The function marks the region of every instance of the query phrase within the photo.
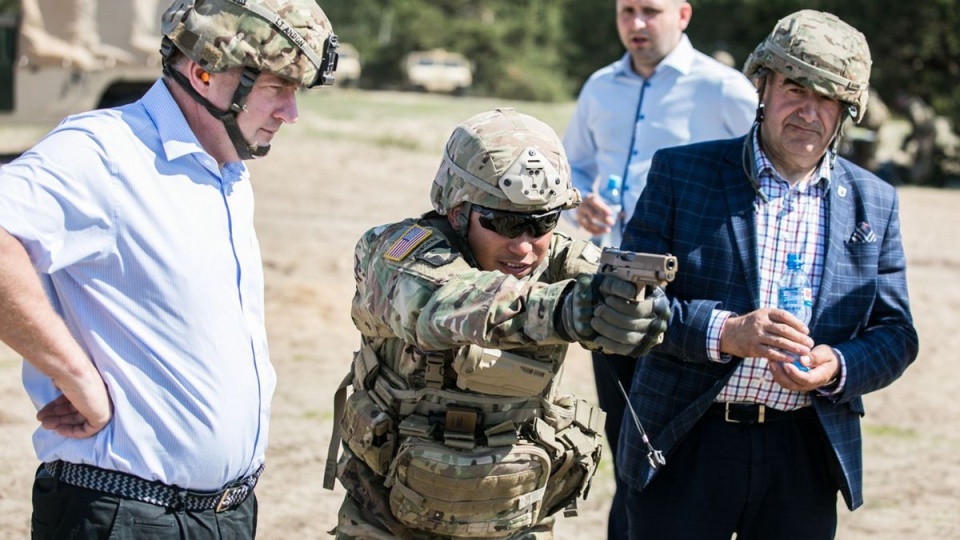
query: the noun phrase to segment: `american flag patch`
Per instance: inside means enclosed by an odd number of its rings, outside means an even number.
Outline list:
[[[418,225],[413,225],[403,233],[403,235],[393,243],[389,250],[384,256],[387,259],[393,261],[401,261],[411,253],[414,249],[425,241],[433,232]]]

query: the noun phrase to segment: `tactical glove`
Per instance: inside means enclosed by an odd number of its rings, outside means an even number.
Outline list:
[[[593,276],[579,276],[560,304],[557,328],[571,341],[578,341],[586,348],[592,350],[599,349],[606,353],[633,356],[646,354],[652,346],[660,343],[670,314],[669,305],[661,290],[655,287],[649,297],[640,301],[634,301],[637,287],[632,283],[610,275],[597,274]]]
[[[591,325],[600,336],[594,341],[605,351],[632,357],[646,355],[650,349],[661,342],[669,321],[671,312],[668,299],[659,287],[647,287],[646,296],[643,300],[635,301],[635,284],[610,276],[605,276],[599,287],[602,297],[602,303],[596,307]]]
[[[555,326],[558,332],[566,341],[579,342],[586,348],[592,350],[600,348],[591,341],[599,335],[590,325],[594,315],[594,307],[600,301],[596,296],[600,293],[594,290],[592,276],[586,275],[581,275],[568,286],[560,300],[555,315]]]

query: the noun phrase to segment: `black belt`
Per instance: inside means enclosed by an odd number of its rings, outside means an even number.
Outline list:
[[[748,403],[714,402],[707,411],[711,414],[722,416],[727,423],[758,424],[790,419],[796,419],[810,411],[811,407],[805,407],[789,411],[784,411],[771,408],[762,404]]]
[[[251,475],[230,484],[220,491],[214,492],[195,492],[154,481],[150,481],[131,475],[87,465],[81,465],[60,461],[44,463],[45,470],[54,477],[67,484],[86,489],[107,493],[121,497],[179,510],[201,511],[214,509],[217,513],[228,510],[242,503],[253,490],[264,467],[262,465]]]

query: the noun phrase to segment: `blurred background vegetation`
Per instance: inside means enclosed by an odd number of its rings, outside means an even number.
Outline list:
[[[475,65],[472,94],[533,101],[556,101],[573,99],[591,72],[617,59],[623,52],[615,27],[615,0],[319,0],[341,39],[358,47],[363,65],[361,88],[398,88],[402,82],[401,61],[406,54],[415,50],[443,48],[465,54]],[[895,109],[901,96],[918,95],[933,106],[937,113],[951,117],[955,125],[960,125],[960,8],[955,0],[844,0],[692,0],[693,18],[687,32],[695,47],[708,54],[719,48],[729,51],[741,66],[754,46],[767,35],[778,19],[796,10],[808,8],[832,12],[862,31],[869,41],[874,62],[871,80],[876,91]]]

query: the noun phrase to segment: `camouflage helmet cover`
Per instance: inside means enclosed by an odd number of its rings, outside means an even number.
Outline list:
[[[335,52],[337,41],[330,22],[315,0],[175,0],[162,17],[162,34],[173,42],[180,51],[208,71],[216,73],[239,67],[249,67],[262,72],[269,72],[307,87],[331,83],[330,73],[336,66]]]
[[[866,39],[863,34],[834,15],[812,10],[801,10],[779,20],[770,35],[758,45],[745,63],[744,72],[748,77],[755,78],[760,74],[762,68],[768,68],[820,94],[855,107],[851,114],[858,123],[866,112],[868,93],[868,86],[872,61]]]
[[[581,201],[580,193],[572,186],[569,164],[561,142],[553,129],[539,120],[511,109],[497,109],[473,116],[456,127],[447,142],[442,160],[432,186],[431,197],[434,209],[441,214],[446,214],[461,203],[466,202],[494,209],[528,213],[543,212],[558,208],[567,209],[577,206]]]

